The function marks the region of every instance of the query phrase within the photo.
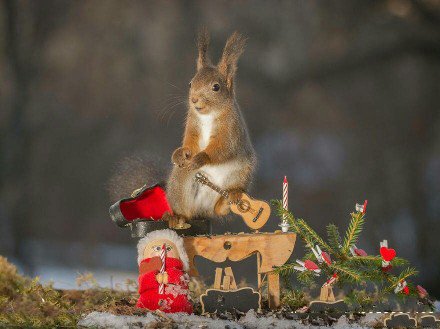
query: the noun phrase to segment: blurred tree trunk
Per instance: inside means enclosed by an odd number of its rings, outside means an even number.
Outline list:
[[[12,90],[10,97],[11,109],[2,139],[0,157],[0,165],[2,169],[0,175],[0,182],[2,199],[5,203],[6,215],[12,224],[13,246],[12,254],[23,262],[27,262],[23,252],[23,243],[28,235],[28,225],[32,218],[32,209],[38,205],[32,205],[30,180],[32,140],[37,136],[32,129],[28,114],[33,83],[38,75],[38,71],[41,61],[41,52],[50,33],[53,32],[55,23],[62,20],[64,16],[60,12],[68,12],[68,5],[64,1],[54,2],[50,1],[40,2],[6,0],[4,3],[6,24],[5,29],[5,39],[6,57],[10,70]]]
[[[26,122],[26,111],[28,103],[31,80],[33,75],[31,63],[26,59],[29,59],[29,46],[26,41],[27,23],[22,17],[31,14],[20,1],[7,0],[5,4],[6,30],[5,44],[8,63],[10,68],[12,84],[11,107],[9,119],[3,136],[2,151],[2,167],[0,184],[3,189],[2,193],[6,201],[7,215],[12,224],[12,241],[13,245],[12,255],[24,262],[22,243],[26,236],[26,225],[31,217],[29,212],[31,208],[29,204],[29,167],[30,137]]]

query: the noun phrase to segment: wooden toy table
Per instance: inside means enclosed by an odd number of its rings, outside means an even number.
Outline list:
[[[198,272],[194,264],[194,257],[198,255],[215,262],[223,262],[227,259],[234,261],[239,261],[257,253],[257,264],[258,288],[260,291],[263,284],[267,281],[268,289],[268,293],[269,307],[273,309],[280,306],[280,286],[279,275],[273,272],[273,266],[280,266],[287,262],[293,251],[296,239],[296,233],[282,233],[280,230],[272,233],[246,233],[204,236],[184,237],[184,244],[189,258],[190,266],[190,275],[194,276],[198,276]]]

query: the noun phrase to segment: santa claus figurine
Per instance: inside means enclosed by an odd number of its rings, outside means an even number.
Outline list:
[[[159,310],[169,313],[184,312],[190,314],[193,310],[192,306],[189,300],[189,277],[187,273],[189,266],[188,256],[185,251],[182,238],[177,235],[175,231],[168,229],[151,232],[139,241],[138,246],[139,282],[139,292],[140,296],[137,302],[136,306],[140,308],[146,308],[150,310]]]

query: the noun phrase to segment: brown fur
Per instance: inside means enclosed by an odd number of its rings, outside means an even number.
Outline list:
[[[207,55],[209,40],[208,33],[204,30],[199,34],[198,45],[197,71],[191,82],[188,100],[188,110],[182,146],[173,152],[172,161],[175,165],[169,177],[167,189],[167,194],[172,208],[176,215],[188,218],[220,216],[226,215],[229,211],[227,201],[214,192],[206,192],[210,188],[195,183],[194,176],[197,171],[204,171],[213,182],[221,183],[220,187],[232,191],[230,199],[237,199],[242,191],[246,190],[252,177],[256,163],[256,157],[248,135],[247,128],[235,98],[234,85],[234,79],[237,68],[237,61],[244,50],[245,38],[236,32],[227,40],[221,59],[217,65],[213,66]],[[219,87],[219,91],[214,91],[216,83]]]
[[[133,191],[143,186],[143,185],[150,186],[154,185],[162,181],[166,174],[163,164],[158,158],[147,155],[135,157],[127,157],[118,163],[113,172],[107,187],[112,202],[115,202],[131,195]]]

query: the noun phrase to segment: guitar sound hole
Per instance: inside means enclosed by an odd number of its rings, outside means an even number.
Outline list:
[[[238,208],[241,212],[245,212],[249,211],[250,207],[250,203],[248,201],[244,200],[243,200],[238,204]]]

